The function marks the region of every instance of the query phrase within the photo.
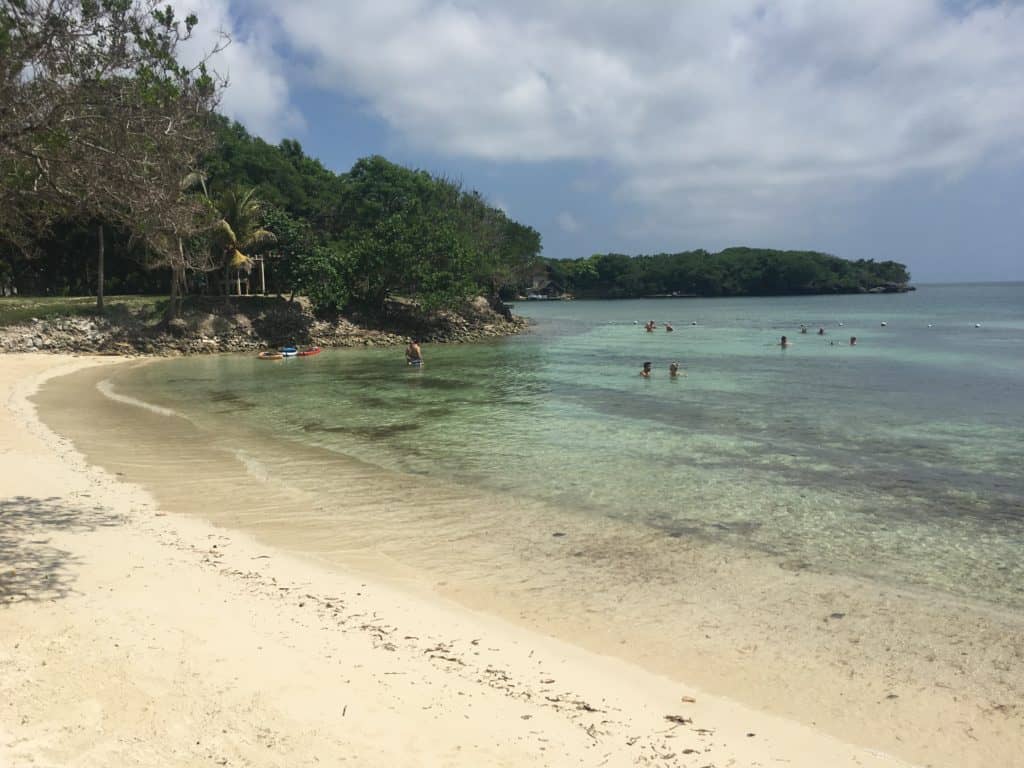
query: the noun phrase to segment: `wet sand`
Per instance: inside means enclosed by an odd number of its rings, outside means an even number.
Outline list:
[[[55,567],[7,571],[2,648],[18,647],[0,659],[0,689],[14,704],[0,719],[3,749],[24,763],[97,764],[145,762],[145,754],[178,755],[159,764],[191,764],[206,752],[268,765],[286,755],[304,762],[374,764],[701,765],[899,765],[896,757],[931,765],[1012,765],[1023,749],[1020,711],[1022,634],[1020,617],[969,604],[889,589],[700,543],[582,517],[554,532],[539,508],[523,505],[513,522],[502,500],[473,498],[424,482],[417,515],[402,503],[401,483],[357,462],[338,462],[330,472],[345,493],[329,511],[318,496],[274,491],[272,461],[254,446],[225,460],[222,450],[187,442],[188,425],[105,398],[87,376],[56,382],[51,395],[76,406],[43,414],[61,431],[73,432],[88,457],[152,489],[152,494],[94,468],[36,421],[25,397],[43,376],[106,362],[12,356],[4,373],[4,543],[14,555],[45,563],[48,550]],[[501,510],[467,525],[461,506],[471,502]],[[344,698],[366,708],[357,729],[336,706]],[[155,726],[168,718],[180,725],[169,734]],[[109,456],[92,456],[88,447],[104,444]],[[122,449],[106,434],[122,430]]]

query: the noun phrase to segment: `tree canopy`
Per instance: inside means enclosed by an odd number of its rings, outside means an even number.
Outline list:
[[[717,253],[698,250],[677,253],[633,256],[611,253],[572,260],[544,260],[548,277],[561,290],[583,298],[630,298],[674,295],[725,296],[842,293],[857,293],[881,288],[904,286],[910,279],[905,265],[891,261],[858,260],[852,261],[815,251],[788,251],[742,247],[732,247]]]
[[[150,0],[7,0],[0,4],[0,164],[4,182],[0,190],[0,238],[13,245],[28,246],[53,222],[76,218],[92,218],[127,227],[140,236],[179,230],[196,215],[179,193],[179,184],[213,143],[208,116],[216,102],[217,86],[201,61],[189,67],[178,62],[179,44],[190,36],[198,20],[193,14],[179,21],[170,5],[163,9]]]
[[[306,292],[322,308],[338,308],[352,304],[380,311],[390,296],[412,298],[426,308],[451,307],[475,293],[496,293],[501,286],[522,279],[536,263],[541,247],[541,237],[533,228],[511,220],[477,191],[466,191],[459,182],[395,164],[380,156],[363,157],[346,173],[336,174],[305,154],[299,142],[287,139],[275,146],[251,135],[240,125],[218,117],[217,144],[205,161],[212,196],[240,185],[252,189],[268,208],[266,228],[276,235],[271,282],[278,290]]]

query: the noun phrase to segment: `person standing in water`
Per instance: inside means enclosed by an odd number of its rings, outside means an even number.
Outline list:
[[[665,328],[666,332],[673,332],[674,330],[673,326],[669,323],[668,322],[665,324]]]
[[[422,366],[424,362],[420,345],[417,339],[413,338],[410,341],[405,351],[406,360],[408,365],[417,366]]]
[[[782,348],[787,348],[792,344],[788,340],[787,336],[783,335],[780,340],[779,345]]]
[[[678,378],[680,371],[680,367],[678,361],[674,361],[669,365],[669,370],[670,378]]]
[[[857,342],[857,337],[855,336],[851,336],[849,342],[850,346],[855,346]]]
[[[640,373],[640,376],[646,378],[650,378],[652,370],[652,363],[648,361],[643,363],[643,367]]]

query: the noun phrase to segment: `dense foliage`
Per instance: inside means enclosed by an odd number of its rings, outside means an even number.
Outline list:
[[[239,284],[260,285],[250,274],[254,255],[263,255],[263,274],[269,292],[307,295],[319,309],[340,309],[350,305],[380,313],[392,296],[411,298],[427,309],[453,306],[476,293],[494,294],[503,286],[521,281],[535,267],[541,246],[538,232],[509,218],[476,191],[467,191],[454,181],[397,165],[379,156],[362,158],[346,173],[336,174],[305,154],[297,141],[286,140],[275,146],[249,134],[242,126],[213,114],[216,141],[201,163],[204,172],[197,182],[182,179],[181,199],[197,201],[207,220],[204,232],[185,241],[186,250],[207,254],[191,261],[190,290],[203,293],[233,292]],[[31,259],[21,250],[0,247],[0,280],[22,293],[75,294],[89,290],[96,268],[90,256],[88,220],[70,218],[37,239]],[[146,251],[126,228],[108,228],[108,285],[126,291],[168,290],[172,287],[166,271],[148,273],[140,266]]]
[[[320,307],[338,308],[351,303],[379,311],[390,296],[412,297],[427,308],[451,306],[475,293],[495,293],[502,286],[522,279],[535,264],[541,245],[539,232],[510,219],[476,191],[466,191],[457,182],[394,164],[379,155],[360,159],[347,173],[335,174],[305,154],[299,142],[287,139],[275,147],[251,135],[240,125],[221,119],[216,149],[206,161],[211,194],[232,186],[252,189],[266,203],[265,226],[279,238],[270,261],[270,282],[276,290],[308,294]]]
[[[620,254],[597,254],[588,258],[572,260],[546,260],[547,278],[555,290],[586,298],[629,298],[671,295],[724,296],[841,293],[854,293],[904,285],[910,280],[905,265],[891,261],[858,260],[851,261],[815,251],[788,251],[735,247],[716,253],[699,250],[670,254],[645,255],[632,257]]]
[[[96,236],[98,305],[102,309],[105,229],[112,227],[127,231],[132,241],[144,241],[151,265],[170,267],[180,275],[186,268],[183,241],[204,227],[204,209],[180,193],[179,182],[193,170],[196,160],[212,146],[213,134],[208,117],[216,103],[218,83],[208,74],[203,60],[188,67],[180,62],[181,43],[190,37],[198,19],[192,14],[179,21],[170,6],[160,7],[155,0],[3,0],[0,5],[0,241],[7,251],[34,256],[41,242],[72,225],[90,224]],[[3,272],[14,273],[12,256]]]

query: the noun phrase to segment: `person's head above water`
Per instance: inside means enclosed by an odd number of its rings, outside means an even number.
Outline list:
[[[679,371],[679,363],[673,360],[669,367],[670,375],[675,377]]]
[[[648,361],[645,361],[640,375],[645,377],[649,377],[652,367],[652,362]]]
[[[857,337],[855,336],[851,336],[850,338],[850,342],[849,342],[851,346],[856,345],[857,341]]]

